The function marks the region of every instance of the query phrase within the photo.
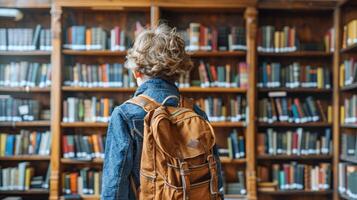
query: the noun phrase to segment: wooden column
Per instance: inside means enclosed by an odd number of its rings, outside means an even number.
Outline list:
[[[51,10],[51,17],[52,39],[52,44],[53,48],[51,57],[52,73],[51,98],[51,132],[52,136],[51,159],[51,165],[50,188],[50,199],[55,200],[59,199],[60,193],[61,172],[60,167],[60,162],[61,154],[60,156],[61,133],[61,129],[60,125],[61,121],[61,103],[62,105],[61,96],[61,33],[61,20],[62,8],[53,3]]]
[[[333,77],[333,191],[334,191],[333,195],[333,199],[335,200],[339,199],[338,186],[338,167],[340,152],[340,141],[339,143],[340,137],[340,121],[339,88],[339,70],[340,60],[341,38],[341,12],[338,6],[334,11],[334,21],[335,39],[335,43],[333,59],[333,67],[332,71]]]
[[[255,150],[256,152],[255,143],[256,125],[255,121],[256,109],[255,111],[256,91],[256,66],[257,60],[256,45],[257,23],[257,9],[254,7],[248,7],[245,12],[245,16],[247,36],[247,57],[246,59],[249,67],[248,89],[247,95],[249,112],[248,113],[248,122],[246,132],[246,140],[247,160],[247,164],[246,166],[248,199],[253,200],[257,199],[256,180],[256,169]]]
[[[160,14],[159,7],[156,5],[151,5],[150,10],[150,20],[151,28],[154,28],[158,26],[159,24]]]

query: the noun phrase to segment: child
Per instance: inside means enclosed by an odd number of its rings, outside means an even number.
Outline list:
[[[169,96],[180,96],[178,88],[174,85],[181,73],[188,73],[192,67],[192,63],[189,57],[185,51],[185,46],[184,41],[175,30],[163,24],[156,28],[151,30],[145,30],[138,35],[132,48],[128,52],[127,59],[125,66],[133,71],[134,75],[139,86],[134,95],[136,97],[143,94],[149,97],[155,101],[161,103]],[[102,196],[102,200],[119,199],[123,200],[130,199],[136,199],[138,190],[140,190],[140,164],[142,152],[143,139],[144,129],[144,118],[147,113],[141,106],[126,102],[115,108],[111,116],[107,134],[104,165],[103,169]],[[213,147],[214,157],[217,164],[218,183],[218,187],[222,192],[222,183],[221,168],[216,147]],[[168,106],[178,106],[179,101],[178,98],[169,98],[164,104]],[[207,119],[206,114],[196,106],[192,108],[197,114]]]

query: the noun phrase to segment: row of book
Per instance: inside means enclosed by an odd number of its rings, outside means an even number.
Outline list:
[[[232,132],[227,138],[227,148],[219,148],[218,151],[220,157],[228,157],[232,159],[237,159],[244,158],[245,156],[245,140],[243,135],[238,134],[238,131],[235,129],[234,128]]]
[[[112,29],[108,31],[101,27],[88,27],[81,25],[76,26],[72,26],[66,29],[66,44],[64,44],[64,48],[75,50],[104,50],[119,51],[123,51],[127,49],[131,44],[132,40],[127,31],[121,27],[116,26]],[[136,34],[142,30],[142,26],[141,26],[140,22],[136,22],[136,29],[133,35]]]
[[[341,157],[349,158],[353,158],[357,159],[357,136],[356,134],[352,134],[342,133],[341,140]]]
[[[329,68],[325,67],[312,66],[308,65],[305,66],[301,65],[297,62],[295,62],[284,67],[279,63],[268,63],[264,62],[259,68],[259,78],[257,86],[263,88],[277,88],[281,87],[292,88],[300,88],[298,87],[307,88],[320,88],[331,89],[331,73]]]
[[[200,98],[196,100],[196,104],[207,114],[209,121],[213,122],[226,121],[231,121],[235,122],[240,121],[244,121],[246,120],[247,106],[247,102],[245,96],[241,95],[237,95],[236,97],[233,97],[228,100],[228,102],[225,102],[223,98],[215,97]]]
[[[104,159],[105,138],[101,135],[95,134],[91,134],[93,135],[64,135],[62,138],[62,143],[63,157],[72,159],[89,160],[96,158],[99,158]]]
[[[263,191],[273,191],[280,190],[284,191],[289,190],[321,191],[327,190],[331,188],[331,164],[327,163],[321,163],[314,165],[302,164],[295,162],[279,164],[273,164],[271,170],[267,167],[263,166],[258,166],[258,175],[262,182],[266,181],[271,184],[258,184],[258,190]]]
[[[86,87],[123,87],[127,88],[136,86],[136,83],[134,79],[133,75],[130,70],[124,68],[122,64],[118,63],[109,64],[91,65],[77,63],[73,66],[65,66],[65,77],[64,84],[65,86]]]
[[[208,63],[204,63],[202,60],[199,65],[199,70],[200,86],[203,87],[236,87],[247,88],[248,82],[248,68],[247,63],[243,62],[238,63],[235,67],[228,64],[224,66],[217,66],[211,65]]]
[[[263,52],[273,52],[278,53],[287,52],[291,52],[299,50],[311,50],[309,51],[316,50],[314,51],[324,50],[327,52],[333,52],[334,48],[335,32],[333,28],[329,29],[323,37],[323,41],[316,43],[312,42],[308,42],[304,44],[300,41],[297,34],[296,27],[285,26],[280,30],[270,25],[260,27],[258,34],[258,51]]]
[[[289,52],[296,51],[297,49],[297,43],[298,45],[296,29],[295,27],[284,26],[282,30],[281,31],[276,28],[276,27],[269,25],[265,26],[263,26],[259,28],[258,35],[258,51],[263,52]]]
[[[48,190],[49,186],[50,171],[49,167],[45,176],[41,176],[35,175],[35,170],[35,166],[31,166],[29,162],[20,162],[17,167],[8,167],[4,168],[0,167],[0,190],[20,190],[39,189],[43,188]]]
[[[114,108],[114,100],[107,98],[96,98],[98,97],[87,98],[67,97],[63,102],[63,122],[75,122],[79,121],[90,122],[108,122],[110,117],[111,112]]]
[[[0,51],[30,51],[37,50],[52,51],[52,34],[50,29],[44,29],[41,25],[37,25],[34,29],[30,28],[0,28]]]
[[[66,199],[66,195],[94,195],[98,196],[101,194],[101,190],[102,172],[87,168],[83,168],[76,172],[67,172],[63,173],[62,183],[64,196]]]
[[[225,51],[246,50],[246,39],[245,28],[240,26],[234,26],[230,27],[222,26],[217,28],[211,27],[206,26],[200,23],[192,22],[187,30],[180,31],[185,41],[186,50],[189,51]]]
[[[247,192],[245,184],[245,175],[244,171],[239,170],[236,172],[237,176],[237,181],[233,182],[226,182],[225,179],[225,175],[223,171],[222,170],[223,178],[223,185],[224,193],[227,194],[232,195],[236,194],[241,195],[245,195]]]
[[[357,123],[357,95],[355,94],[353,94],[353,95],[344,99],[344,103],[341,107],[340,112],[341,110],[341,124],[350,124]]]
[[[357,43],[357,19],[353,19],[345,25],[344,24],[343,31],[343,35],[342,48],[346,48]]]
[[[39,101],[31,99],[20,99],[14,98],[8,95],[0,95],[0,121],[30,121],[39,120],[40,118],[40,105]]]
[[[348,199],[357,199],[357,186],[356,188],[357,182],[357,166],[352,164],[344,163],[339,163],[339,170],[338,174],[339,180],[338,179],[339,184],[338,189],[341,194],[348,197]]]
[[[303,99],[299,98],[282,97],[278,97],[264,98],[259,100],[258,105],[258,118],[259,122],[270,123],[279,122],[302,123],[322,121],[325,122],[330,122],[331,117],[331,105],[328,109],[327,108],[328,112],[326,112],[326,107],[322,106],[322,102],[319,100],[315,100],[311,95]],[[330,113],[327,115],[330,117],[327,117],[326,113]]]
[[[341,87],[350,85],[357,82],[357,62],[355,58],[351,58],[343,61],[343,63],[341,63],[340,70],[340,85]]]
[[[43,132],[24,130],[20,130],[20,134],[4,133],[0,133],[0,156],[7,156],[30,155],[38,155],[45,156],[50,154],[51,142],[51,133],[48,131]]]
[[[0,64],[0,87],[41,87],[41,88],[45,87],[49,87],[51,84],[51,64],[47,63],[39,63],[35,62],[35,63],[23,61],[24,62],[13,62],[6,64]]]
[[[258,134],[258,138],[257,143],[258,143],[257,152],[260,155],[316,155],[331,154],[332,150],[331,129],[327,128],[324,133],[315,132],[311,132],[303,129],[304,128],[299,128],[295,130],[291,130],[280,132],[276,131],[270,128],[264,133]]]

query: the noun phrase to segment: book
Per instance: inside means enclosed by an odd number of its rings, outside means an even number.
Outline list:
[[[351,59],[346,59],[341,63],[340,68],[340,87],[348,86],[357,82],[357,63],[355,59],[353,58],[349,58]]]
[[[245,97],[241,95],[237,95],[237,96],[231,98],[226,102],[221,98],[216,97],[212,97],[202,98],[196,99],[196,104],[206,113],[209,120],[209,121],[214,122],[226,121],[239,122],[243,122],[246,120],[247,106],[247,102]]]
[[[248,82],[248,67],[247,63],[243,62],[237,63],[236,65],[232,65],[228,64],[220,66],[216,66],[209,63],[205,63],[202,61],[199,62],[198,70],[199,80],[194,80],[190,82],[189,72],[187,75],[183,75],[179,80],[178,87],[185,87],[196,86],[204,88],[210,87],[239,88],[247,88]]]
[[[258,134],[258,151],[258,155],[330,155],[332,152],[332,142],[331,138],[332,136],[331,129],[327,128],[322,133],[318,132],[314,132],[307,130],[302,129],[304,128],[299,128],[295,130],[277,131],[269,127],[265,133]]]
[[[348,23],[344,25],[343,30],[342,47],[342,48],[346,48],[357,43],[357,19],[353,19],[348,22]]]
[[[24,87],[28,88],[35,87],[41,87],[39,88],[49,87],[51,84],[51,64],[47,63],[33,63],[25,61],[20,62],[13,62],[6,64],[0,64],[0,87]]]
[[[185,41],[185,46],[186,51],[244,51],[247,49],[246,44],[245,28],[242,26],[222,26],[217,28],[215,27],[209,27],[197,22],[191,22],[187,30],[183,30],[179,31],[179,32]]]
[[[101,135],[96,134],[88,135],[81,135],[77,134],[75,135],[63,135],[62,138],[62,149],[63,157],[66,158],[74,159],[87,160],[91,160],[95,158],[102,159],[104,159],[105,137]]]
[[[20,134],[8,133],[3,133],[5,132],[0,133],[0,156],[8,156],[29,155],[37,155],[46,156],[50,155],[51,139],[51,133],[48,131],[43,132],[24,130],[20,130]]]
[[[19,190],[40,189],[48,189],[48,186],[47,188],[43,187],[43,180],[46,179],[49,174],[48,173],[42,176],[40,175],[34,175],[40,173],[39,171],[35,173],[36,169],[34,165],[33,167],[29,162],[21,162],[16,166],[8,167],[4,168],[0,168],[0,175],[1,173],[0,180],[0,190]],[[42,183],[38,186],[37,183]]]
[[[36,50],[51,51],[52,49],[52,37],[50,29],[45,29],[39,24],[34,28],[0,28],[0,51],[32,51]]]
[[[274,191],[273,189],[284,191],[290,190],[315,191],[322,191],[327,190],[331,188],[332,173],[331,172],[331,163],[320,163],[311,165],[309,164],[303,164],[295,162],[290,162],[292,163],[273,164],[270,171],[268,169],[264,170],[266,174],[266,172],[270,172],[268,183],[271,183],[269,189]],[[263,171],[261,168],[258,172],[258,177],[265,176],[265,174],[261,174]],[[269,167],[263,166],[259,166],[262,168],[267,168]],[[274,183],[277,183],[277,187],[274,186]],[[260,190],[260,188],[257,189]]]
[[[244,171],[239,170],[237,171],[236,172],[236,177],[234,182],[230,181],[229,182],[226,180],[226,176],[224,171],[222,171],[223,185],[224,194],[231,195],[246,195],[247,192],[246,187],[245,179],[245,175]]]
[[[356,199],[357,197],[357,190],[355,186],[356,186],[357,180],[357,166],[352,164],[346,163],[344,163],[340,162],[338,168],[338,178],[339,176],[338,185],[338,190],[342,195],[346,196],[350,199]]]
[[[67,97],[63,102],[63,117],[62,122],[76,122],[80,121],[87,122],[108,122],[110,118],[111,113],[114,108],[115,103],[113,99],[105,98],[96,98],[98,97],[87,98]]]
[[[87,168],[82,168],[77,171],[69,172],[65,172],[62,174],[63,178],[63,182],[62,185],[63,189],[63,193],[66,195],[98,195],[98,197],[101,193],[101,188],[99,187],[95,187],[95,183],[99,183],[101,181],[102,177],[102,172],[100,171],[95,170]]]
[[[341,138],[341,157],[343,157],[347,159],[349,158],[352,159],[357,159],[357,136],[353,134],[346,133],[342,133]]]
[[[343,121],[340,123],[345,124],[352,124],[357,123],[357,95],[355,94],[354,94],[349,97],[346,97],[344,100],[344,104],[342,105],[341,106],[344,111],[341,115]]]
[[[233,129],[233,130],[227,138],[227,148],[223,148],[219,147],[218,150],[219,156],[222,157],[228,157],[231,159],[237,159],[244,158],[245,156],[245,141],[244,137],[242,133],[238,133],[238,131],[237,129]]]
[[[10,121],[14,122],[25,121],[46,120],[50,120],[49,119],[41,118],[42,114],[46,109],[41,106],[39,101],[38,100],[30,99],[23,99],[13,98],[12,96],[8,95],[0,95],[0,122],[3,121]]]
[[[74,64],[76,65],[70,66],[65,66],[65,75],[64,84],[65,86],[82,87],[122,87],[127,88],[132,87],[136,87],[136,82],[131,71],[125,68],[124,68],[123,64],[118,63],[108,64],[93,65],[89,65],[78,63]]]
[[[279,122],[299,123],[316,122],[321,121],[328,122],[327,113],[327,106],[319,106],[317,104],[326,105],[326,103],[319,100],[315,100],[312,96],[307,96],[309,97],[303,98],[277,97],[263,98],[258,101],[258,122],[270,123]]]
[[[309,88],[330,89],[332,88],[331,79],[331,73],[329,68],[322,66],[299,65],[298,61],[286,66],[282,66],[281,63],[271,63],[263,62],[259,67],[258,72],[259,70],[259,78],[258,82],[257,87],[264,88]]]

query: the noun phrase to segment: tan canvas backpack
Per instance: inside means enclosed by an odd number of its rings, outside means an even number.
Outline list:
[[[218,192],[218,182],[216,161],[213,155],[213,147],[215,143],[215,135],[212,126],[203,118],[193,111],[193,104],[191,100],[181,98],[180,107],[164,106],[164,103],[170,98],[179,98],[175,96],[168,96],[161,104],[156,102],[148,96],[140,95],[128,101],[143,108],[147,113],[144,122],[144,135],[141,162],[140,175],[140,189],[134,188],[138,198],[136,199],[145,200],[175,200],[179,199],[202,200],[221,199]]]

